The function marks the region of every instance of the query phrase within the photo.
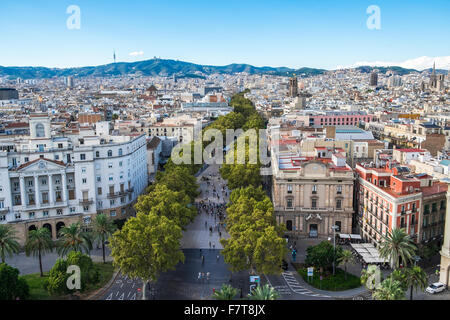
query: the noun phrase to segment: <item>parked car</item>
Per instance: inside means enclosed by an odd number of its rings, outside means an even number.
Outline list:
[[[427,287],[426,292],[430,293],[431,294],[438,293],[444,291],[446,288],[445,284],[438,282],[436,282]]]

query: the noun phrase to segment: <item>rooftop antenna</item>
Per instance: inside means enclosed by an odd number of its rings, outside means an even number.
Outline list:
[[[116,62],[116,57],[115,48],[113,52],[113,58],[115,64]]]

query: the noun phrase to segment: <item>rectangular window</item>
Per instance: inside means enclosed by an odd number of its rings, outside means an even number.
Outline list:
[[[87,178],[82,178],[82,183],[85,184],[87,183]]]
[[[293,203],[292,198],[288,198],[287,201],[287,208],[292,208]]]
[[[80,160],[86,160],[86,155],[84,154],[80,154]]]
[[[313,208],[317,208],[317,199],[313,198],[311,202],[311,207]]]
[[[292,194],[292,185],[287,185],[287,192],[288,194]]]

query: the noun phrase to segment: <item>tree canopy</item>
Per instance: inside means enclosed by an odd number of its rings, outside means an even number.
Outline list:
[[[143,293],[145,293],[145,284],[149,281],[157,281],[160,273],[174,269],[179,262],[184,262],[185,257],[180,248],[180,241],[182,237],[182,232],[180,227],[175,223],[165,216],[151,212],[148,214],[140,213],[128,220],[120,231],[116,231],[111,239],[110,245],[112,250],[111,254],[114,259],[113,264],[121,269],[122,272],[132,278],[141,278],[144,284]]]

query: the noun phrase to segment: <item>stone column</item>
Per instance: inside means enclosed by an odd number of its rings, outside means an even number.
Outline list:
[[[62,181],[62,198],[64,202],[66,202],[68,198],[67,195],[67,187],[66,174],[65,172],[61,172]]]
[[[19,178],[20,182],[20,186],[21,200],[21,205],[24,206],[26,205],[26,192],[25,187],[24,176],[20,176]]]
[[[444,239],[443,245],[440,254],[441,254],[440,281],[448,286],[450,285],[450,188],[447,192],[446,216],[445,218]],[[450,183],[448,182],[449,187],[450,187]]]
[[[53,205],[55,201],[55,191],[53,185],[53,183],[52,174],[48,174],[48,178],[49,194],[49,201],[50,205]]]
[[[38,207],[40,206],[40,202],[39,198],[40,200],[39,191],[39,183],[38,176],[36,175],[34,176],[35,192],[35,199],[36,207]]]

